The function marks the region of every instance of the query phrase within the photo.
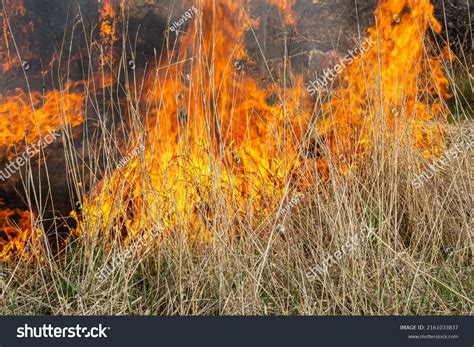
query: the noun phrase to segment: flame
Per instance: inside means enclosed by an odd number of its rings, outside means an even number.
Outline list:
[[[5,260],[9,259],[13,256],[25,256],[26,246],[28,242],[35,242],[34,235],[31,231],[32,230],[31,223],[31,216],[29,211],[23,211],[19,209],[12,210],[10,209],[5,209],[0,211],[0,259]]]
[[[74,126],[83,123],[83,112],[84,96],[83,92],[78,92],[75,84],[71,83],[62,91],[52,90],[42,95],[38,92],[26,93],[18,88],[15,95],[9,96],[2,96],[0,100],[0,158],[3,163],[7,160],[12,159],[30,144],[37,141],[49,131],[56,131],[67,125]],[[2,209],[0,203],[0,259],[9,259],[12,255],[25,256],[26,246],[29,241],[34,245],[38,239],[39,231],[32,228],[32,216],[29,211]],[[13,217],[19,221],[12,223]]]
[[[353,156],[366,150],[374,141],[374,135],[384,134],[385,139],[405,142],[416,145],[426,157],[439,154],[444,145],[443,136],[443,127],[448,111],[443,98],[448,97],[449,84],[442,69],[442,57],[434,55],[427,43],[427,32],[429,28],[436,32],[441,31],[441,26],[434,17],[434,8],[429,0],[382,0],[376,10],[376,26],[368,29],[368,39],[376,43],[367,51],[355,58],[353,64],[346,68],[341,75],[341,85],[332,98],[324,107],[324,112],[330,114],[318,124],[319,134],[326,139],[330,147],[334,161]],[[347,172],[349,167],[343,163],[340,170]],[[443,58],[455,56],[444,52]]]
[[[42,95],[38,92],[27,93],[17,87],[15,95],[7,96],[0,96],[0,153],[2,153],[1,159],[7,158],[10,159],[16,155],[12,150],[23,143],[30,144],[40,139],[42,134],[46,134],[49,131],[56,131],[65,125],[75,126],[83,123],[83,110],[84,96],[83,92],[77,92],[73,91],[77,84],[71,83],[62,91],[54,90],[49,91]]]
[[[101,38],[105,41],[109,40],[116,41],[116,34],[115,27],[114,18],[116,14],[112,0],[103,0],[100,5],[99,13],[99,17]]]
[[[90,201],[83,217],[90,230],[114,230],[133,239],[161,220],[166,231],[177,228],[184,229],[191,239],[212,240],[212,226],[220,219],[213,206],[220,205],[230,209],[230,214],[243,214],[257,205],[259,211],[268,214],[284,191],[285,183],[301,164],[297,144],[309,122],[309,109],[301,88],[295,87],[283,91],[277,86],[263,86],[245,72],[244,65],[249,61],[243,45],[243,35],[250,22],[239,1],[202,1],[200,18],[194,22],[189,32],[178,39],[179,52],[149,77],[147,100],[152,107],[147,115],[146,152],[128,167],[118,170],[103,182],[101,191]],[[318,135],[324,138],[335,160],[367,151],[373,143],[374,134],[382,134],[388,139],[401,139],[422,149],[425,156],[435,153],[443,146],[442,126],[446,112],[442,97],[447,97],[448,83],[443,74],[440,57],[433,56],[426,44],[426,33],[430,26],[437,32],[441,29],[433,14],[433,7],[429,1],[382,0],[376,11],[376,26],[368,30],[368,38],[376,43],[365,53],[357,56],[341,77],[341,85],[328,103],[324,105],[323,112],[330,115],[318,122]],[[291,1],[271,1],[284,11],[291,11]],[[331,158],[321,158],[316,160],[318,169],[325,171]],[[341,173],[348,173],[348,164],[340,161]],[[276,95],[280,102],[268,103],[269,95]],[[301,76],[295,76],[296,85],[301,85]]]
[[[100,57],[101,65],[112,64],[113,60],[113,47],[118,38],[116,30],[116,11],[114,5],[114,0],[103,0],[99,6],[99,18],[101,45],[101,53]]]
[[[269,0],[269,3],[276,5],[284,15],[285,21],[286,24],[290,25],[294,25],[296,24],[296,20],[293,11],[293,7],[295,3],[295,0]]]
[[[284,188],[284,180],[298,164],[297,136],[310,116],[303,111],[300,102],[305,96],[302,88],[296,88],[286,96],[285,102],[268,103],[269,96],[284,94],[278,88],[261,85],[245,71],[245,65],[249,60],[243,45],[243,36],[250,22],[238,1],[202,1],[200,10],[201,16],[194,20],[188,34],[179,36],[180,51],[148,77],[147,104],[154,105],[147,115],[148,140],[145,144],[146,151],[127,168],[119,170],[103,184],[101,192],[83,211],[84,228],[102,230],[108,227],[134,237],[148,226],[154,226],[160,220],[166,229],[183,227],[192,239],[212,239],[211,224],[217,216],[212,209],[220,198],[215,192],[220,191],[225,199],[235,201],[237,212],[249,211],[252,203],[258,203],[263,212],[268,197],[282,195]]]
[[[78,219],[77,234],[101,233],[108,241],[119,237],[127,242],[162,230],[161,237],[181,229],[192,242],[213,240],[216,229],[225,216],[254,215],[269,216],[290,185],[302,187],[308,182],[294,175],[305,162],[301,155],[301,142],[310,124],[313,103],[303,86],[303,76],[292,75],[292,87],[263,83],[248,67],[253,64],[244,47],[244,35],[249,26],[259,22],[248,17],[247,1],[230,0],[222,1],[204,0],[199,3],[199,14],[190,19],[187,33],[167,33],[168,46],[173,53],[163,56],[153,69],[148,69],[143,97],[139,100],[133,100],[136,90],[129,90],[130,100],[139,104],[136,110],[144,123],[133,127],[130,142],[122,148],[122,156],[130,158],[103,179],[95,192],[85,199],[81,215],[71,214]],[[318,136],[326,142],[331,152],[326,157],[317,159],[316,166],[327,177],[329,162],[336,162],[342,173],[349,173],[349,163],[342,156],[356,163],[358,154],[368,153],[380,135],[389,140],[403,141],[420,149],[425,156],[436,155],[443,147],[443,127],[447,110],[442,98],[448,97],[449,84],[442,71],[442,56],[436,56],[427,43],[426,33],[430,27],[437,33],[442,28],[433,16],[433,7],[429,0],[381,0],[376,10],[376,25],[368,30],[367,39],[376,42],[366,52],[355,57],[339,76],[339,87],[321,110],[324,116],[317,124]],[[0,105],[0,114],[3,120],[0,143],[10,152],[12,144],[35,139],[44,131],[57,129],[63,123],[81,124],[83,96],[71,87],[64,93],[51,91],[44,97],[33,93],[30,102],[21,90]],[[112,47],[117,38],[114,21],[116,14],[111,0],[104,0],[100,7],[100,36],[108,49],[106,58],[112,63]],[[0,228],[6,228],[7,242],[2,248],[8,256],[20,247],[27,222],[19,228],[12,227],[11,210],[3,210],[0,219]],[[294,1],[270,0],[284,13],[286,24],[295,25]]]
[[[10,56],[10,50],[11,46],[9,38],[9,26],[8,19],[6,15],[7,11],[14,14],[18,16],[25,17],[26,11],[24,4],[24,0],[13,1],[11,0],[5,0],[3,4],[4,6],[3,10],[0,12],[1,24],[1,28],[2,34],[0,37],[0,65],[1,67],[0,74],[8,72],[11,68],[18,64],[19,60],[17,56]],[[27,26],[22,29],[23,32],[27,30]]]
[[[32,93],[28,95],[21,90],[17,89],[17,95],[6,97],[4,102],[0,103],[0,159],[11,159],[16,156],[17,149],[36,141],[46,132],[59,130],[64,124],[73,126],[83,123],[83,95],[71,92],[69,87],[64,91],[51,91],[42,96],[38,93]],[[34,246],[38,239],[39,231],[32,228],[32,216],[29,211],[2,209],[0,203],[0,259],[9,259],[12,255],[21,256],[25,255],[26,245],[30,241]],[[12,221],[12,217],[16,217],[18,221],[15,225]]]

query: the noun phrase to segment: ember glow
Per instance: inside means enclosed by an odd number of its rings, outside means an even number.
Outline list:
[[[149,62],[142,88],[131,84],[126,86],[132,104],[136,106],[131,112],[141,122],[132,127],[130,141],[121,148],[124,158],[132,148],[146,149],[105,175],[96,189],[83,197],[81,212],[71,212],[78,223],[76,234],[135,240],[160,230],[163,238],[170,232],[183,232],[192,243],[212,240],[223,210],[237,217],[241,214],[270,215],[290,185],[296,190],[312,183],[298,174],[302,166],[313,168],[315,176],[326,180],[331,161],[345,175],[350,172],[350,165],[357,165],[359,155],[369,152],[376,138],[397,139],[420,149],[425,156],[437,155],[443,148],[443,127],[448,84],[442,70],[441,59],[428,49],[426,33],[430,27],[438,33],[441,29],[429,0],[381,0],[375,13],[376,25],[368,30],[367,36],[376,43],[341,73],[337,90],[318,113],[322,114],[316,128],[318,137],[328,145],[329,151],[310,158],[302,155],[302,142],[313,117],[314,100],[306,91],[303,77],[293,72],[291,87],[263,81],[245,68],[253,63],[245,50],[244,35],[248,29],[259,25],[258,19],[250,17],[246,2],[234,0],[219,1],[203,0],[198,3],[199,14],[188,21],[185,35],[167,35],[169,53]],[[74,126],[82,123],[85,97],[72,85],[62,91],[51,90],[43,95],[18,90],[16,95],[3,96],[0,105],[0,146],[3,156],[8,156],[15,144],[34,141],[42,131],[55,131],[66,125]],[[0,256],[4,258],[19,252],[31,236],[32,217],[25,211],[2,210],[0,216]],[[112,44],[118,40],[114,19],[116,14],[111,1],[105,1],[99,6],[100,38],[110,45],[106,54],[112,55]],[[294,1],[272,1],[268,2],[280,9],[287,25],[297,25],[293,10]],[[11,217],[15,212],[18,216],[16,226]]]

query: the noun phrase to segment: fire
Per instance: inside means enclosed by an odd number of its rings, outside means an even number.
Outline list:
[[[24,17],[26,12],[24,5],[24,0],[13,1],[11,0],[4,0],[4,7],[0,13],[0,21],[2,34],[0,37],[0,64],[1,68],[0,73],[4,73],[9,71],[13,66],[19,62],[18,56],[12,56],[10,53],[11,44],[9,38],[9,25],[6,14],[6,9],[10,10],[15,14],[19,16]],[[23,27],[22,31],[24,31],[28,28]],[[30,25],[26,26],[30,28]]]
[[[148,138],[144,155],[136,159],[130,167],[116,172],[104,182],[102,191],[92,201],[83,217],[86,221],[95,221],[95,230],[105,230],[108,226],[133,238],[161,220],[166,229],[183,228],[192,238],[212,239],[212,226],[220,218],[211,206],[220,205],[230,206],[236,214],[252,210],[255,203],[261,212],[268,212],[283,193],[290,176],[302,163],[297,144],[309,122],[308,108],[301,88],[295,87],[284,92],[277,86],[263,86],[241,69],[248,60],[242,41],[249,20],[238,1],[215,2],[202,1],[200,22],[195,22],[189,33],[178,38],[181,49],[174,60],[170,59],[148,81],[148,103],[155,106],[147,115]],[[440,98],[447,95],[448,84],[443,74],[440,59],[426,54],[425,34],[430,26],[439,32],[440,26],[433,16],[433,8],[428,0],[416,1],[381,1],[376,12],[377,25],[368,30],[368,37],[377,43],[354,61],[342,75],[340,87],[322,112],[331,114],[318,122],[318,135],[328,143],[331,157],[336,159],[343,173],[348,173],[348,161],[340,161],[341,157],[352,157],[369,149],[374,134],[383,134],[388,139],[401,139],[413,143],[428,155],[442,148],[442,118],[446,111]],[[330,158],[318,158],[317,167],[324,172]],[[285,11],[292,8],[290,2],[271,1]],[[267,101],[272,93],[281,101],[271,105]],[[301,82],[301,77],[295,75],[295,80]]]
[[[83,111],[84,95],[79,92],[73,92],[73,83],[63,91],[54,90],[47,92],[44,96],[37,92],[28,94],[17,88],[16,95],[3,97],[0,103],[0,160],[4,162],[15,157],[30,144],[38,140],[49,131],[58,131],[64,126],[75,126],[83,123]],[[0,200],[0,259],[9,258],[14,254],[19,255],[24,254],[26,244],[30,242],[34,243],[37,238],[38,231],[33,231],[32,224],[32,215],[29,211],[2,209]],[[17,222],[13,222],[15,218]]]
[[[276,87],[262,86],[244,70],[248,60],[243,43],[243,35],[249,23],[239,1],[216,2],[204,0],[201,4],[201,16],[193,24],[188,34],[177,38],[182,49],[148,77],[147,104],[154,105],[146,116],[149,137],[145,144],[146,150],[143,156],[134,160],[130,167],[116,172],[104,183],[101,192],[83,212],[83,221],[94,221],[95,229],[101,230],[112,225],[115,230],[125,230],[133,236],[160,220],[167,229],[181,227],[188,232],[191,239],[212,239],[211,225],[217,216],[213,208],[222,198],[226,203],[234,201],[236,212],[249,211],[257,203],[263,211],[270,197],[282,196],[285,180],[298,165],[297,136],[310,117],[299,103],[306,97],[302,88],[294,88],[284,101],[280,96],[284,94]],[[267,100],[274,94],[279,101],[272,104]],[[89,223],[86,229],[93,229]]]
[[[32,229],[31,221],[32,221],[29,211],[23,211],[19,209],[12,210],[10,209],[5,209],[0,211],[0,259],[3,260],[11,258],[13,256],[23,256],[25,253],[27,247],[26,247],[29,242],[34,243],[36,239],[31,231]]]
[[[103,0],[100,5],[99,17],[100,27],[101,38],[104,40],[109,40],[114,41],[116,40],[115,31],[115,27],[114,18],[116,14],[112,0]]]
[[[290,25],[294,25],[296,22],[293,11],[293,7],[295,2],[295,0],[269,0],[270,3],[276,5],[281,11],[284,14],[285,22]]]
[[[326,139],[330,147],[334,161],[338,162],[342,158],[350,160],[352,156],[362,153],[373,143],[376,136],[383,134],[386,139],[406,142],[419,148],[425,156],[438,155],[443,147],[443,126],[448,111],[442,97],[448,97],[449,84],[443,72],[440,57],[434,56],[426,42],[428,29],[432,28],[436,32],[441,31],[441,26],[434,17],[434,8],[429,0],[385,0],[380,2],[376,12],[376,26],[368,30],[368,38],[377,43],[356,59],[341,76],[341,85],[329,103],[324,106],[324,111],[328,116],[318,124],[319,134]],[[347,172],[348,164],[341,164],[341,171]]]
[[[108,175],[83,202],[81,215],[72,212],[78,221],[77,233],[89,235],[100,232],[108,241],[119,237],[127,242],[160,231],[163,238],[170,232],[181,230],[193,241],[212,240],[223,215],[269,216],[289,187],[303,187],[307,182],[296,174],[306,159],[301,154],[301,143],[310,124],[313,100],[303,87],[303,76],[293,75],[291,88],[275,84],[265,84],[247,67],[253,64],[245,49],[244,35],[249,26],[258,22],[251,18],[240,0],[217,1],[202,0],[199,7],[200,13],[192,19],[186,33],[166,33],[168,46],[173,53],[164,56],[147,73],[143,96],[138,100],[133,99],[134,95],[141,94],[129,87],[130,100],[139,106],[132,111],[138,115],[143,124],[131,125],[132,133],[128,145],[121,147],[121,156],[129,158]],[[376,10],[376,25],[368,30],[367,37],[375,42],[370,49],[357,57],[339,76],[340,85],[321,111],[324,117],[317,123],[317,135],[329,146],[329,153],[317,157],[315,165],[326,176],[330,162],[335,162],[342,173],[349,173],[349,162],[356,162],[359,154],[368,153],[379,135],[389,140],[403,141],[420,149],[426,156],[436,154],[443,148],[443,122],[447,111],[442,99],[448,96],[448,83],[443,73],[441,61],[428,47],[426,33],[430,27],[438,33],[441,29],[433,14],[433,7],[428,0],[382,0]],[[20,91],[0,105],[0,114],[5,122],[1,128],[0,142],[5,150],[11,152],[12,144],[38,137],[41,131],[56,130],[63,124],[77,125],[82,122],[83,95],[69,87],[66,92],[51,91],[43,97],[33,93],[30,100]],[[6,230],[1,252],[9,255],[22,247],[23,234],[28,235],[26,222],[14,228],[10,217],[13,212],[7,209],[0,218],[0,228]],[[117,40],[112,2],[108,0],[100,5],[100,34],[112,62],[112,43]],[[279,1],[271,0],[283,13],[287,24],[296,25],[293,9],[294,0]],[[145,147],[136,155],[128,155],[137,147]]]
[[[76,126],[83,123],[83,108],[84,96],[82,92],[75,91],[75,84],[70,83],[68,87],[61,91],[55,90],[47,91],[44,96],[37,92],[27,93],[18,88],[15,95],[7,96],[0,96],[0,147],[1,159],[7,158],[10,159],[16,155],[14,150],[19,146],[21,147],[24,143],[29,144],[41,138],[41,134],[45,134],[49,131],[57,131],[64,125]]]
[[[101,49],[100,56],[101,65],[103,66],[108,64],[112,66],[113,60],[113,50],[114,44],[118,39],[116,31],[116,7],[113,5],[118,1],[114,0],[104,0],[100,2],[99,9],[99,25],[101,42],[100,49]],[[108,74],[108,71],[103,71],[107,74]],[[109,78],[108,76],[105,78]]]

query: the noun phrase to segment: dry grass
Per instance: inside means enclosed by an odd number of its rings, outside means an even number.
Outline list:
[[[395,314],[467,314],[472,310],[474,285],[473,281],[472,150],[457,158],[453,163],[418,190],[411,185],[410,173],[418,171],[412,154],[401,147],[389,152],[375,153],[360,171],[350,176],[319,184],[283,218],[284,232],[277,227],[277,223],[259,219],[257,228],[253,215],[241,215],[238,228],[229,215],[220,215],[221,223],[215,226],[213,243],[193,245],[177,229],[166,241],[135,249],[129,254],[119,250],[105,256],[100,240],[91,240],[85,236],[77,238],[56,258],[48,257],[43,264],[31,264],[21,261],[4,265],[0,302],[3,314],[207,314],[318,314],[357,314],[372,315]],[[326,275],[310,282],[306,276],[307,270],[343,246],[351,234],[358,232],[367,224],[376,229],[375,234],[331,267]],[[103,281],[98,277],[99,270],[110,265],[115,256],[125,260]]]
[[[414,150],[400,145],[389,145],[378,139],[379,146],[368,153],[357,168],[347,176],[341,176],[334,169],[328,182],[315,179],[302,200],[281,218],[277,218],[279,211],[275,210],[268,214],[249,211],[238,216],[229,213],[231,202],[224,199],[216,185],[210,195],[217,197],[212,207],[219,219],[212,227],[213,238],[211,242],[190,243],[182,230],[172,230],[164,241],[150,242],[143,247],[116,248],[106,253],[103,239],[90,237],[94,232],[86,232],[72,241],[57,256],[47,251],[43,262],[30,262],[26,259],[2,264],[3,276],[0,280],[0,314],[96,315],[100,314],[229,315],[376,315],[429,314],[440,315],[467,314],[472,312],[474,300],[473,261],[473,163],[472,148],[466,151],[419,189],[410,185],[414,175],[422,171],[427,164]],[[456,70],[447,66],[447,73],[460,88],[454,88],[452,134],[460,134],[473,127],[472,106],[467,101],[473,90],[472,80],[457,78],[470,66],[466,60],[458,62]],[[374,228],[374,235],[344,256],[324,275],[310,281],[305,274],[344,245],[349,237],[367,226]],[[110,267],[113,259],[123,259],[103,281],[99,275],[101,269]],[[293,196],[290,190],[279,206],[283,208]],[[299,173],[304,177],[314,168],[303,167]],[[104,145],[115,146],[112,138],[104,141]]]

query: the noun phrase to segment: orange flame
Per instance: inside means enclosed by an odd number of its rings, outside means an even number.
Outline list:
[[[4,97],[0,101],[0,159],[5,160],[14,158],[18,151],[41,138],[49,131],[56,131],[67,125],[74,126],[83,123],[83,114],[84,94],[76,92],[72,83],[62,91],[50,91],[43,95],[37,92],[27,94],[20,89],[16,89],[16,95]],[[25,247],[27,242],[36,243],[38,231],[33,231],[31,226],[32,217],[29,211],[2,209],[0,203],[0,259],[8,258],[14,255],[24,255]],[[12,216],[18,219],[17,225],[12,224]]]
[[[285,22],[290,25],[292,25],[296,24],[296,20],[293,11],[293,7],[295,3],[295,0],[269,0],[270,3],[276,5],[281,11],[284,15],[285,19]]]
[[[114,42],[118,39],[116,31],[116,11],[114,5],[114,0],[103,0],[99,7],[99,16],[100,32],[101,42],[103,47],[101,53],[101,64],[104,65],[107,63],[111,64],[113,61],[113,48]]]
[[[230,204],[220,203],[222,199],[233,202],[234,213],[252,210],[252,203],[258,204],[259,211],[266,212],[283,192],[286,180],[301,163],[296,145],[309,121],[301,87],[285,91],[286,97],[275,104],[267,102],[270,95],[284,95],[279,88],[260,85],[242,68],[248,60],[242,41],[248,23],[239,1],[214,2],[209,0],[201,3],[201,15],[187,34],[178,38],[179,53],[168,61],[169,66],[160,66],[149,79],[147,101],[154,106],[147,115],[148,141],[144,155],[134,160],[128,168],[118,170],[103,183],[102,190],[88,205],[84,217],[97,231],[109,227],[133,237],[161,221],[167,229],[181,226],[192,238],[212,239],[212,226],[219,218],[213,206]],[[331,114],[318,123],[318,134],[326,139],[333,157],[354,155],[368,149],[374,134],[383,134],[389,139],[403,139],[423,149],[426,155],[442,147],[441,121],[446,111],[441,97],[447,96],[448,83],[444,76],[439,58],[430,56],[425,34],[430,26],[437,32],[441,28],[433,16],[433,8],[429,0],[417,1],[404,0],[394,1],[382,0],[376,11],[377,25],[368,31],[368,37],[377,43],[365,53],[357,57],[342,75],[342,84],[330,102],[325,105],[323,111]],[[292,9],[288,2],[275,2],[284,10]],[[327,167],[327,159],[318,159],[318,169]],[[343,173],[348,169],[341,163]]]
[[[220,198],[214,194],[219,189],[225,198],[234,200],[239,211],[249,210],[252,201],[264,204],[265,198],[282,194],[284,180],[298,164],[296,136],[309,116],[301,110],[302,88],[297,88],[287,95],[285,102],[268,103],[272,94],[283,95],[278,88],[262,86],[246,72],[244,66],[248,60],[243,44],[243,36],[249,22],[239,1],[214,2],[209,0],[201,2],[201,16],[195,20],[188,33],[178,37],[180,52],[149,76],[147,102],[154,106],[147,115],[149,135],[144,155],[133,162],[128,169],[118,171],[104,183],[102,191],[84,211],[84,219],[100,230],[112,225],[117,230],[125,230],[133,236],[159,221],[167,228],[181,226],[189,233],[191,239],[213,237],[208,225],[217,216],[210,206]],[[291,116],[300,127],[296,129],[287,121]],[[142,175],[144,166],[148,173]],[[114,203],[121,200],[126,203]]]
[[[374,134],[385,134],[386,138],[415,144],[427,156],[438,154],[443,145],[442,126],[448,111],[442,98],[448,96],[448,82],[443,72],[440,57],[433,56],[427,41],[426,33],[430,27],[436,32],[441,31],[441,26],[434,17],[434,9],[429,0],[382,0],[376,11],[376,26],[368,30],[368,38],[376,43],[366,52],[356,58],[353,63],[342,74],[340,87],[330,102],[324,106],[324,111],[330,115],[318,124],[319,133],[328,141],[335,161],[362,152],[373,142]]]
[[[30,144],[40,138],[41,134],[45,134],[49,131],[57,131],[64,125],[76,126],[83,122],[83,105],[84,97],[83,93],[74,92],[74,84],[69,84],[69,86],[62,91],[52,90],[43,95],[38,92],[26,93],[22,89],[17,89],[15,95],[4,97],[0,101],[0,154],[7,155],[9,159],[16,154],[11,150],[23,142]]]
[[[28,242],[35,243],[36,239],[35,235],[31,232],[32,228],[31,223],[31,216],[29,212],[18,209],[13,210],[9,209],[0,210],[0,260],[5,260],[10,258],[13,256],[24,256],[25,254]]]
[[[147,77],[145,93],[140,110],[146,131],[134,129],[129,152],[143,144],[145,150],[126,156],[131,157],[102,181],[97,193],[92,195],[83,203],[82,215],[77,217],[79,224],[78,233],[111,231],[105,238],[124,237],[128,240],[155,233],[156,229],[164,229],[162,235],[181,228],[191,240],[211,240],[222,217],[256,212],[268,216],[289,185],[297,183],[293,175],[302,163],[299,144],[310,122],[311,111],[309,96],[304,89],[301,76],[294,76],[292,88],[265,85],[246,67],[252,64],[243,44],[245,30],[256,21],[247,18],[242,1],[234,0],[219,1],[203,0],[200,4],[200,15],[191,18],[188,33],[168,33],[169,47],[175,47],[175,52],[165,57]],[[428,0],[382,0],[376,10],[376,26],[368,30],[368,38],[376,42],[368,51],[356,57],[340,75],[340,86],[322,110],[325,116],[317,125],[318,134],[330,147],[329,157],[318,159],[318,169],[328,168],[328,160],[339,161],[341,156],[356,159],[357,154],[369,151],[378,135],[407,142],[420,148],[425,156],[435,154],[443,147],[442,125],[447,111],[442,98],[447,97],[448,83],[443,73],[440,57],[435,56],[427,44],[426,33],[430,27],[437,32],[442,29],[433,15],[433,7]],[[0,116],[19,126],[13,129],[3,126],[0,141],[8,149],[13,148],[8,144],[39,137],[40,131],[54,130],[62,123],[76,124],[82,122],[80,110],[83,95],[71,92],[64,94],[51,92],[41,106],[39,96],[34,94],[31,108],[21,93],[0,106]],[[102,2],[100,17],[101,36],[110,49],[117,38],[113,22],[115,14],[111,0]],[[20,245],[9,218],[12,212],[8,210],[0,221],[0,228],[9,227],[8,242],[2,248],[9,254]],[[270,0],[284,12],[286,24],[296,24],[292,11],[294,1]],[[67,110],[59,119],[55,117],[62,102],[61,110]],[[341,172],[347,172],[348,164],[340,162]],[[25,129],[37,129],[29,134]]]
[[[115,33],[114,17],[116,15],[112,0],[103,0],[101,3],[99,12],[100,30],[102,39],[115,41],[116,38]]]

